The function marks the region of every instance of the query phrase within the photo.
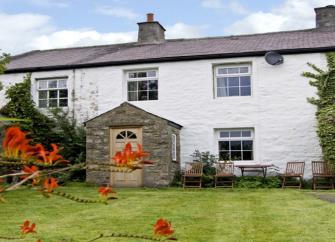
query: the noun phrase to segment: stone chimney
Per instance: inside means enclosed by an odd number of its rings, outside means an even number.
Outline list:
[[[155,21],[154,20],[154,14],[152,13],[148,13],[147,16],[147,21],[138,23],[139,27],[138,36],[138,44],[159,44],[165,42],[165,29],[159,22]]]
[[[325,7],[316,8],[314,9],[316,14],[316,28],[333,27],[335,27],[335,6],[333,5],[329,5]]]

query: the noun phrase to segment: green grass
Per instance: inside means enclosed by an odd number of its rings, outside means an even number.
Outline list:
[[[96,204],[81,204],[56,196],[46,199],[36,192],[29,190],[20,190],[6,194],[7,203],[0,205],[0,235],[14,236],[19,235],[19,226],[26,218],[36,223],[38,234],[28,237],[33,239],[27,239],[23,241],[36,241],[36,238],[41,238],[43,242],[75,241],[84,242],[95,237],[101,233],[125,232],[148,235],[152,235],[152,226],[158,218],[162,217],[171,221],[176,232],[175,236],[181,241],[223,242],[228,241],[303,241],[335,241],[335,205],[318,199],[310,191],[271,189],[227,190],[203,189],[199,190],[191,189],[184,190],[177,188],[169,189],[117,189],[119,199],[111,201],[110,205]],[[96,198],[97,188],[76,184],[59,189],[86,198]],[[98,241],[133,241],[129,239],[120,239],[103,239]],[[335,195],[334,191],[326,192]]]

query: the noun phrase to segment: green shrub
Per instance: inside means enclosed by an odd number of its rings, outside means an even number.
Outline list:
[[[217,162],[217,158],[212,154],[208,151],[204,152],[200,152],[199,150],[195,150],[193,154],[192,155],[194,161],[199,161],[203,163],[203,169],[202,186],[205,187],[210,187],[214,186],[214,176],[216,171],[215,168],[215,163]]]
[[[68,113],[60,109],[51,109],[50,111],[52,118],[56,124],[52,131],[55,133],[55,143],[59,143],[63,148],[61,154],[67,159],[74,163],[78,163],[85,162],[86,158],[86,132],[84,127],[77,125],[76,121],[69,117]]]
[[[281,187],[281,181],[280,177],[274,176],[270,177],[270,176],[265,178],[257,176],[256,177],[252,176],[245,176],[243,177],[237,177],[235,183],[236,184],[235,187],[240,188],[277,188]]]

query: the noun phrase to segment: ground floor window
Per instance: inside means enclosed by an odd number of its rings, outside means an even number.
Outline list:
[[[232,130],[223,130],[219,131],[218,143],[219,149],[219,156],[220,160],[253,160],[253,129],[234,129]]]

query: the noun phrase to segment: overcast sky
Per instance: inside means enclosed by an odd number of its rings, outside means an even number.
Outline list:
[[[2,52],[16,54],[37,49],[44,49],[102,44],[109,44],[136,41],[137,35],[137,22],[145,21],[145,14],[149,12],[155,13],[155,20],[159,21],[167,30],[167,38],[185,38],[254,33],[311,28],[315,27],[315,20],[314,7],[318,7],[335,4],[335,0],[0,0],[0,47]]]

